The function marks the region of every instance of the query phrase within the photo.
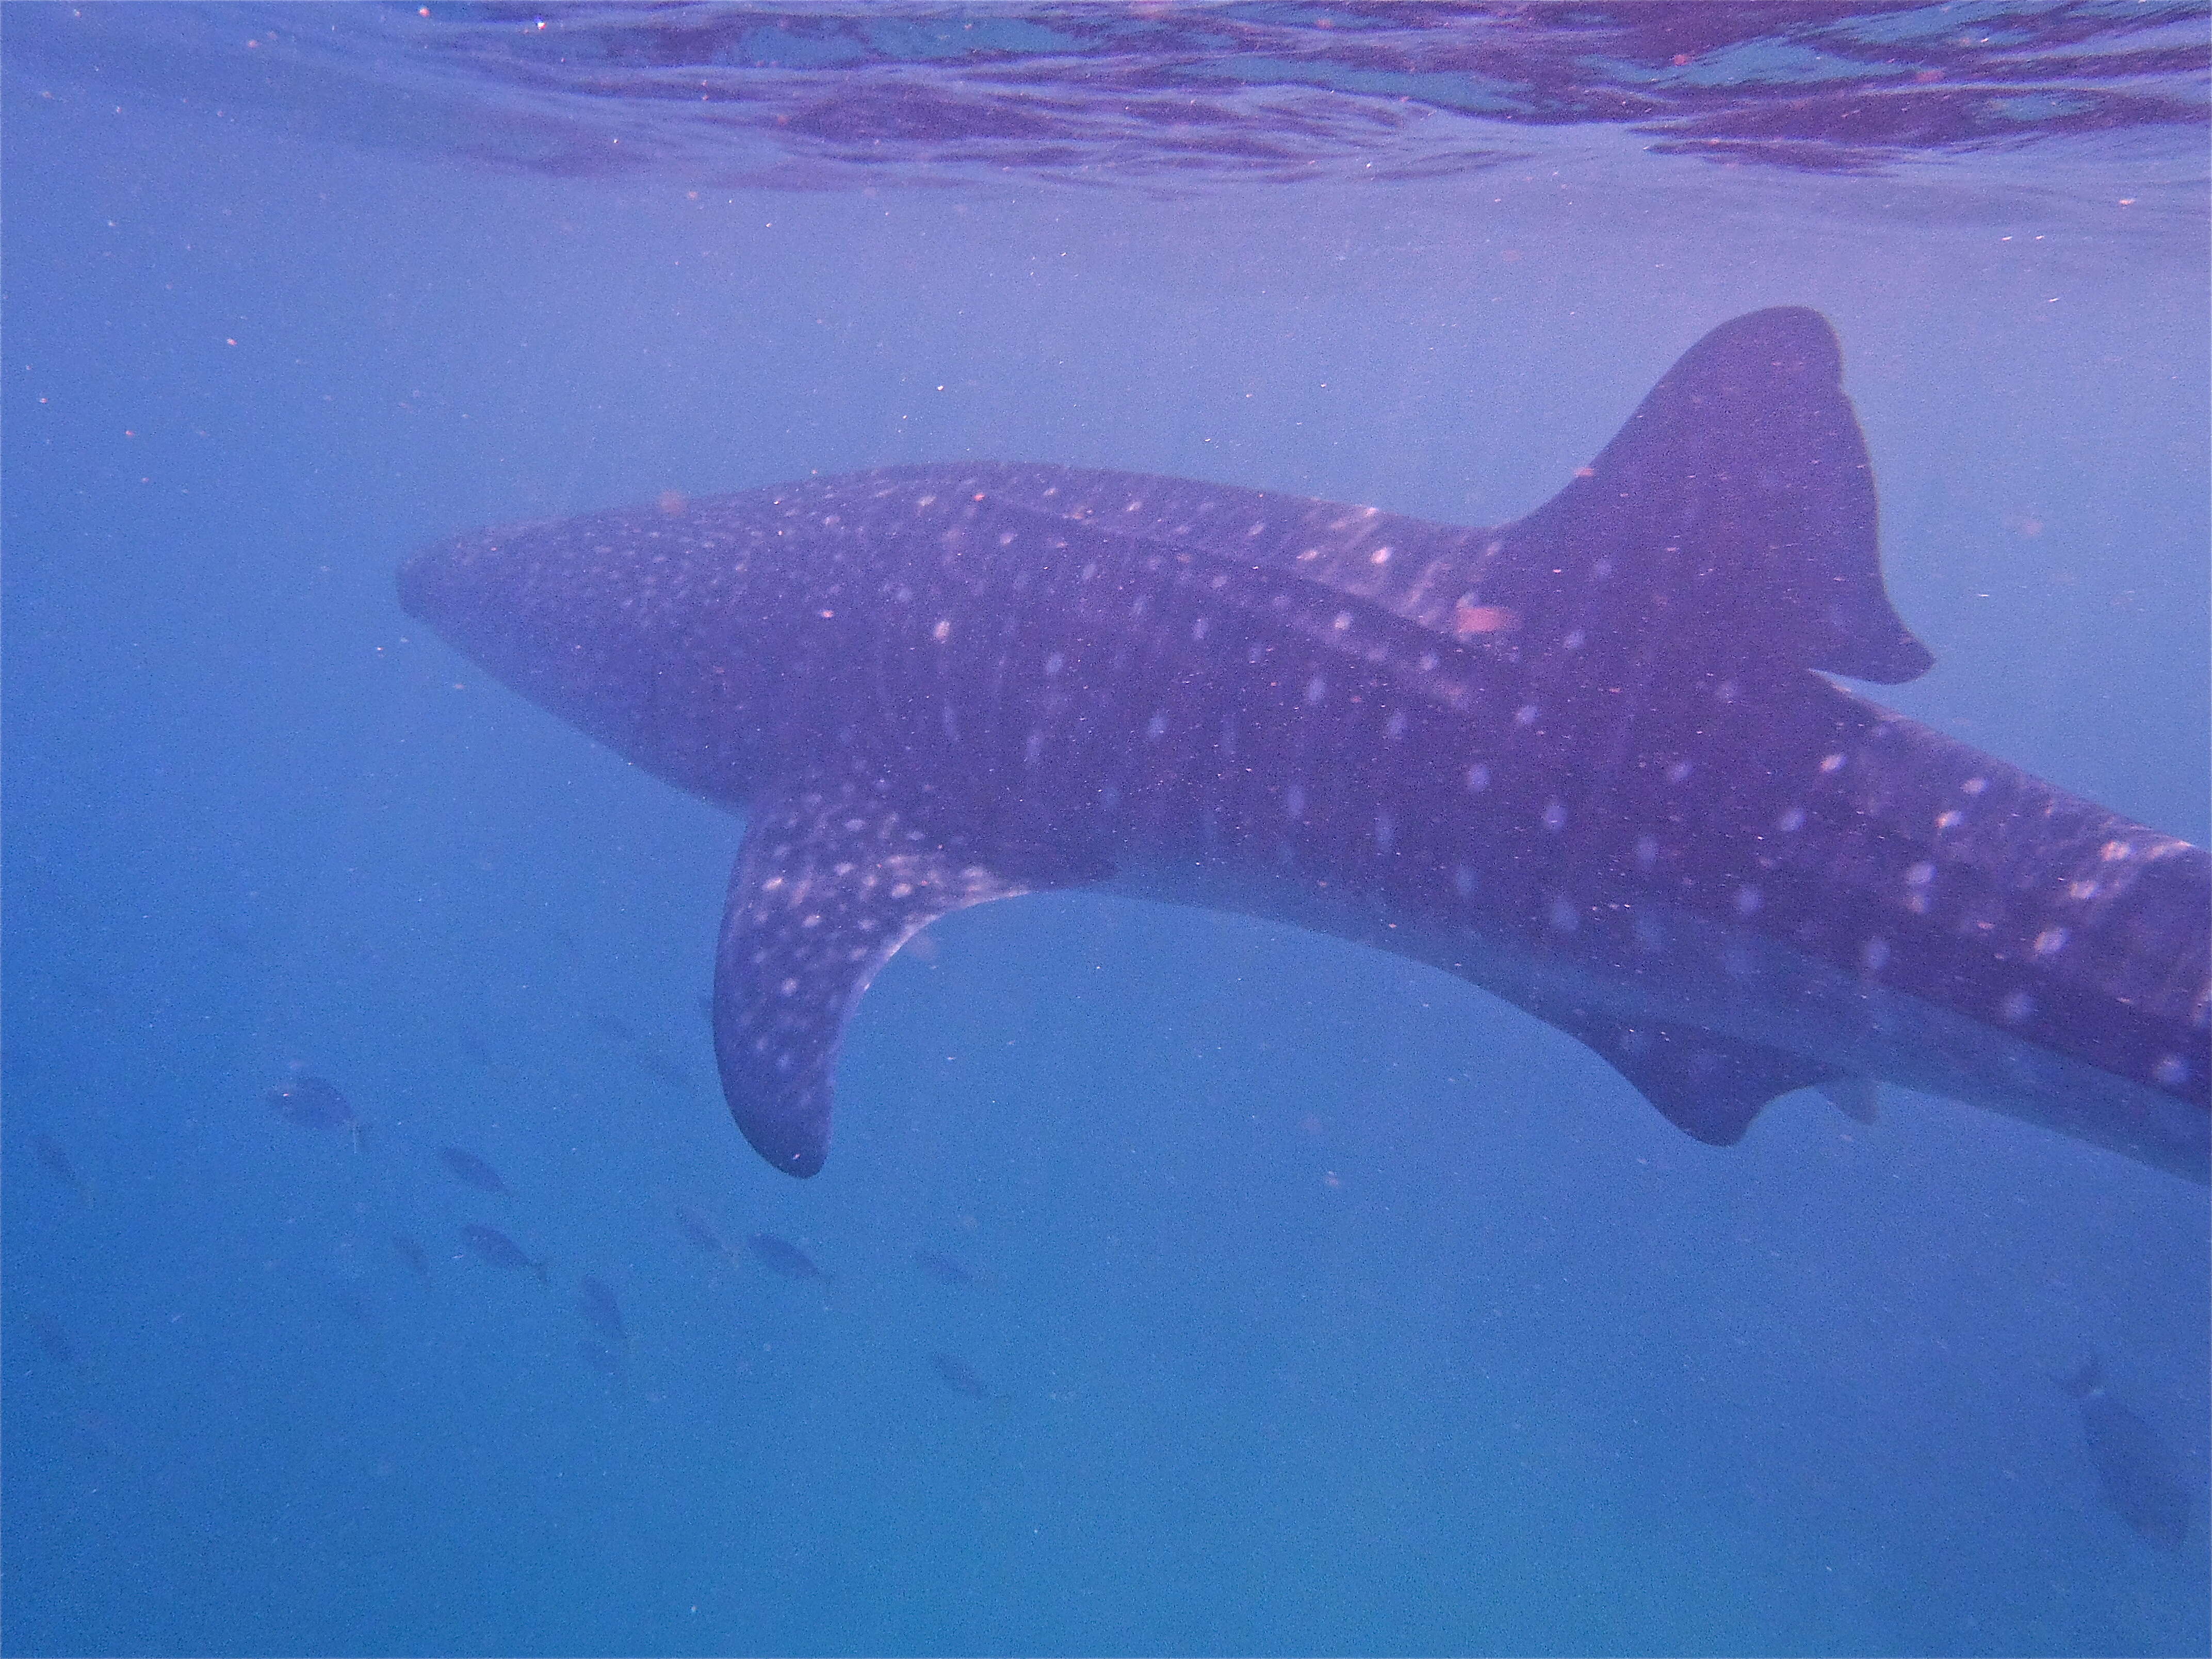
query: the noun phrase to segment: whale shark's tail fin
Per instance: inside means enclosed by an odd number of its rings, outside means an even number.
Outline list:
[[[1516,615],[1523,625],[1632,635],[1671,653],[1694,652],[1719,664],[1751,653],[1884,684],[1913,679],[1934,660],[1893,610],[1883,585],[1877,546],[1875,497],[1865,444],[1841,380],[1840,349],[1826,321],[1809,308],[1777,307],[1741,316],[1715,328],[1677,360],[1598,457],[1546,505],[1498,533],[1466,604]]]

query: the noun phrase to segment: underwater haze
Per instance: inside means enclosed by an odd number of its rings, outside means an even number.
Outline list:
[[[470,530],[918,461],[1027,460],[1194,477],[1481,526],[1528,513],[1588,463],[1681,351],[1740,313],[1802,305],[1832,321],[1875,467],[1888,592],[1936,666],[1875,700],[2143,823],[2203,845],[2212,828],[2206,6],[1994,0],[1936,5],[9,6],[0,15],[4,128],[4,1042],[0,1045],[0,1646],[11,1654],[811,1653],[2198,1654],[2211,1644],[2212,1223],[2203,1186],[2003,1116],[1889,1087],[1872,1123],[1792,1094],[1729,1148],[1690,1139],[1589,1051],[1508,1004],[1418,963],[1249,918],[1072,890],[946,916],[890,962],[846,1035],[835,1156],[802,1182],[754,1155],[722,1103],[705,1004],[739,821],[651,777],[509,690],[400,611],[393,572],[419,546]]]

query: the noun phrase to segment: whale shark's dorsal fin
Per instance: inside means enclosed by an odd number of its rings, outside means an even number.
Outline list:
[[[1594,643],[1608,637],[1674,652],[1694,652],[1716,665],[1752,655],[1887,684],[1915,678],[1934,660],[1892,609],[1883,584],[1877,544],[1875,497],[1865,444],[1841,380],[1840,350],[1826,319],[1806,307],[1776,307],[1737,318],[1714,329],[1679,359],[1596,459],[1545,506],[1495,533],[1455,603],[1460,623],[1507,617],[1541,643],[1581,629]]]
[[[1841,353],[1826,320],[1809,308],[1778,307],[1718,325],[1678,359],[1597,458],[1549,501],[1518,521],[1491,530],[1438,526],[1378,509],[1204,482],[1032,463],[953,463],[890,468],[876,475],[890,486],[945,489],[1133,538],[1188,546],[1296,574],[1306,581],[1367,601],[1439,634],[1498,648],[1545,651],[1573,636],[1616,655],[1697,660],[1718,671],[1753,658],[1890,684],[1917,677],[1933,660],[1889,605],[1880,566],[1875,492],[1864,441],[1841,381]]]

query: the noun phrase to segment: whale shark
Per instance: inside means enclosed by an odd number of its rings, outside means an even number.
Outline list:
[[[1714,1146],[1737,1142],[1772,1098],[1810,1085],[1863,1114],[1884,1081],[2006,1113],[2202,1183],[2208,1173],[2212,875],[2204,850],[2126,819],[1871,702],[1838,680],[1901,684],[1932,665],[1884,588],[1872,471],[1831,325],[1815,311],[1779,307],[1723,322],[1681,356],[1595,459],[1527,517],[1484,528],[1207,482],[1030,462],[912,465],[469,533],[417,552],[398,574],[403,607],[506,684],[657,775],[744,818],[715,955],[712,1028],[721,1085],[738,1129],[773,1167],[804,1177],[823,1166],[841,1038],[872,978],[906,939],[947,913],[1040,890],[1090,888],[1284,921],[1427,963],[1515,1004],[1590,1048],[1684,1132]]]

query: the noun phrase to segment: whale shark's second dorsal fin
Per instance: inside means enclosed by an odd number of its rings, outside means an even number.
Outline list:
[[[1547,504],[1496,533],[1474,560],[1453,613],[1463,632],[1505,618],[1538,647],[1575,632],[1641,652],[1694,653],[1717,666],[1752,655],[1887,684],[1914,678],[1933,659],[1893,611],[1883,585],[1877,544],[1875,498],[1864,441],[1841,381],[1841,356],[1828,323],[1811,309],[1780,307],[1741,316],[1714,329],[1679,359],[1596,459]]]

